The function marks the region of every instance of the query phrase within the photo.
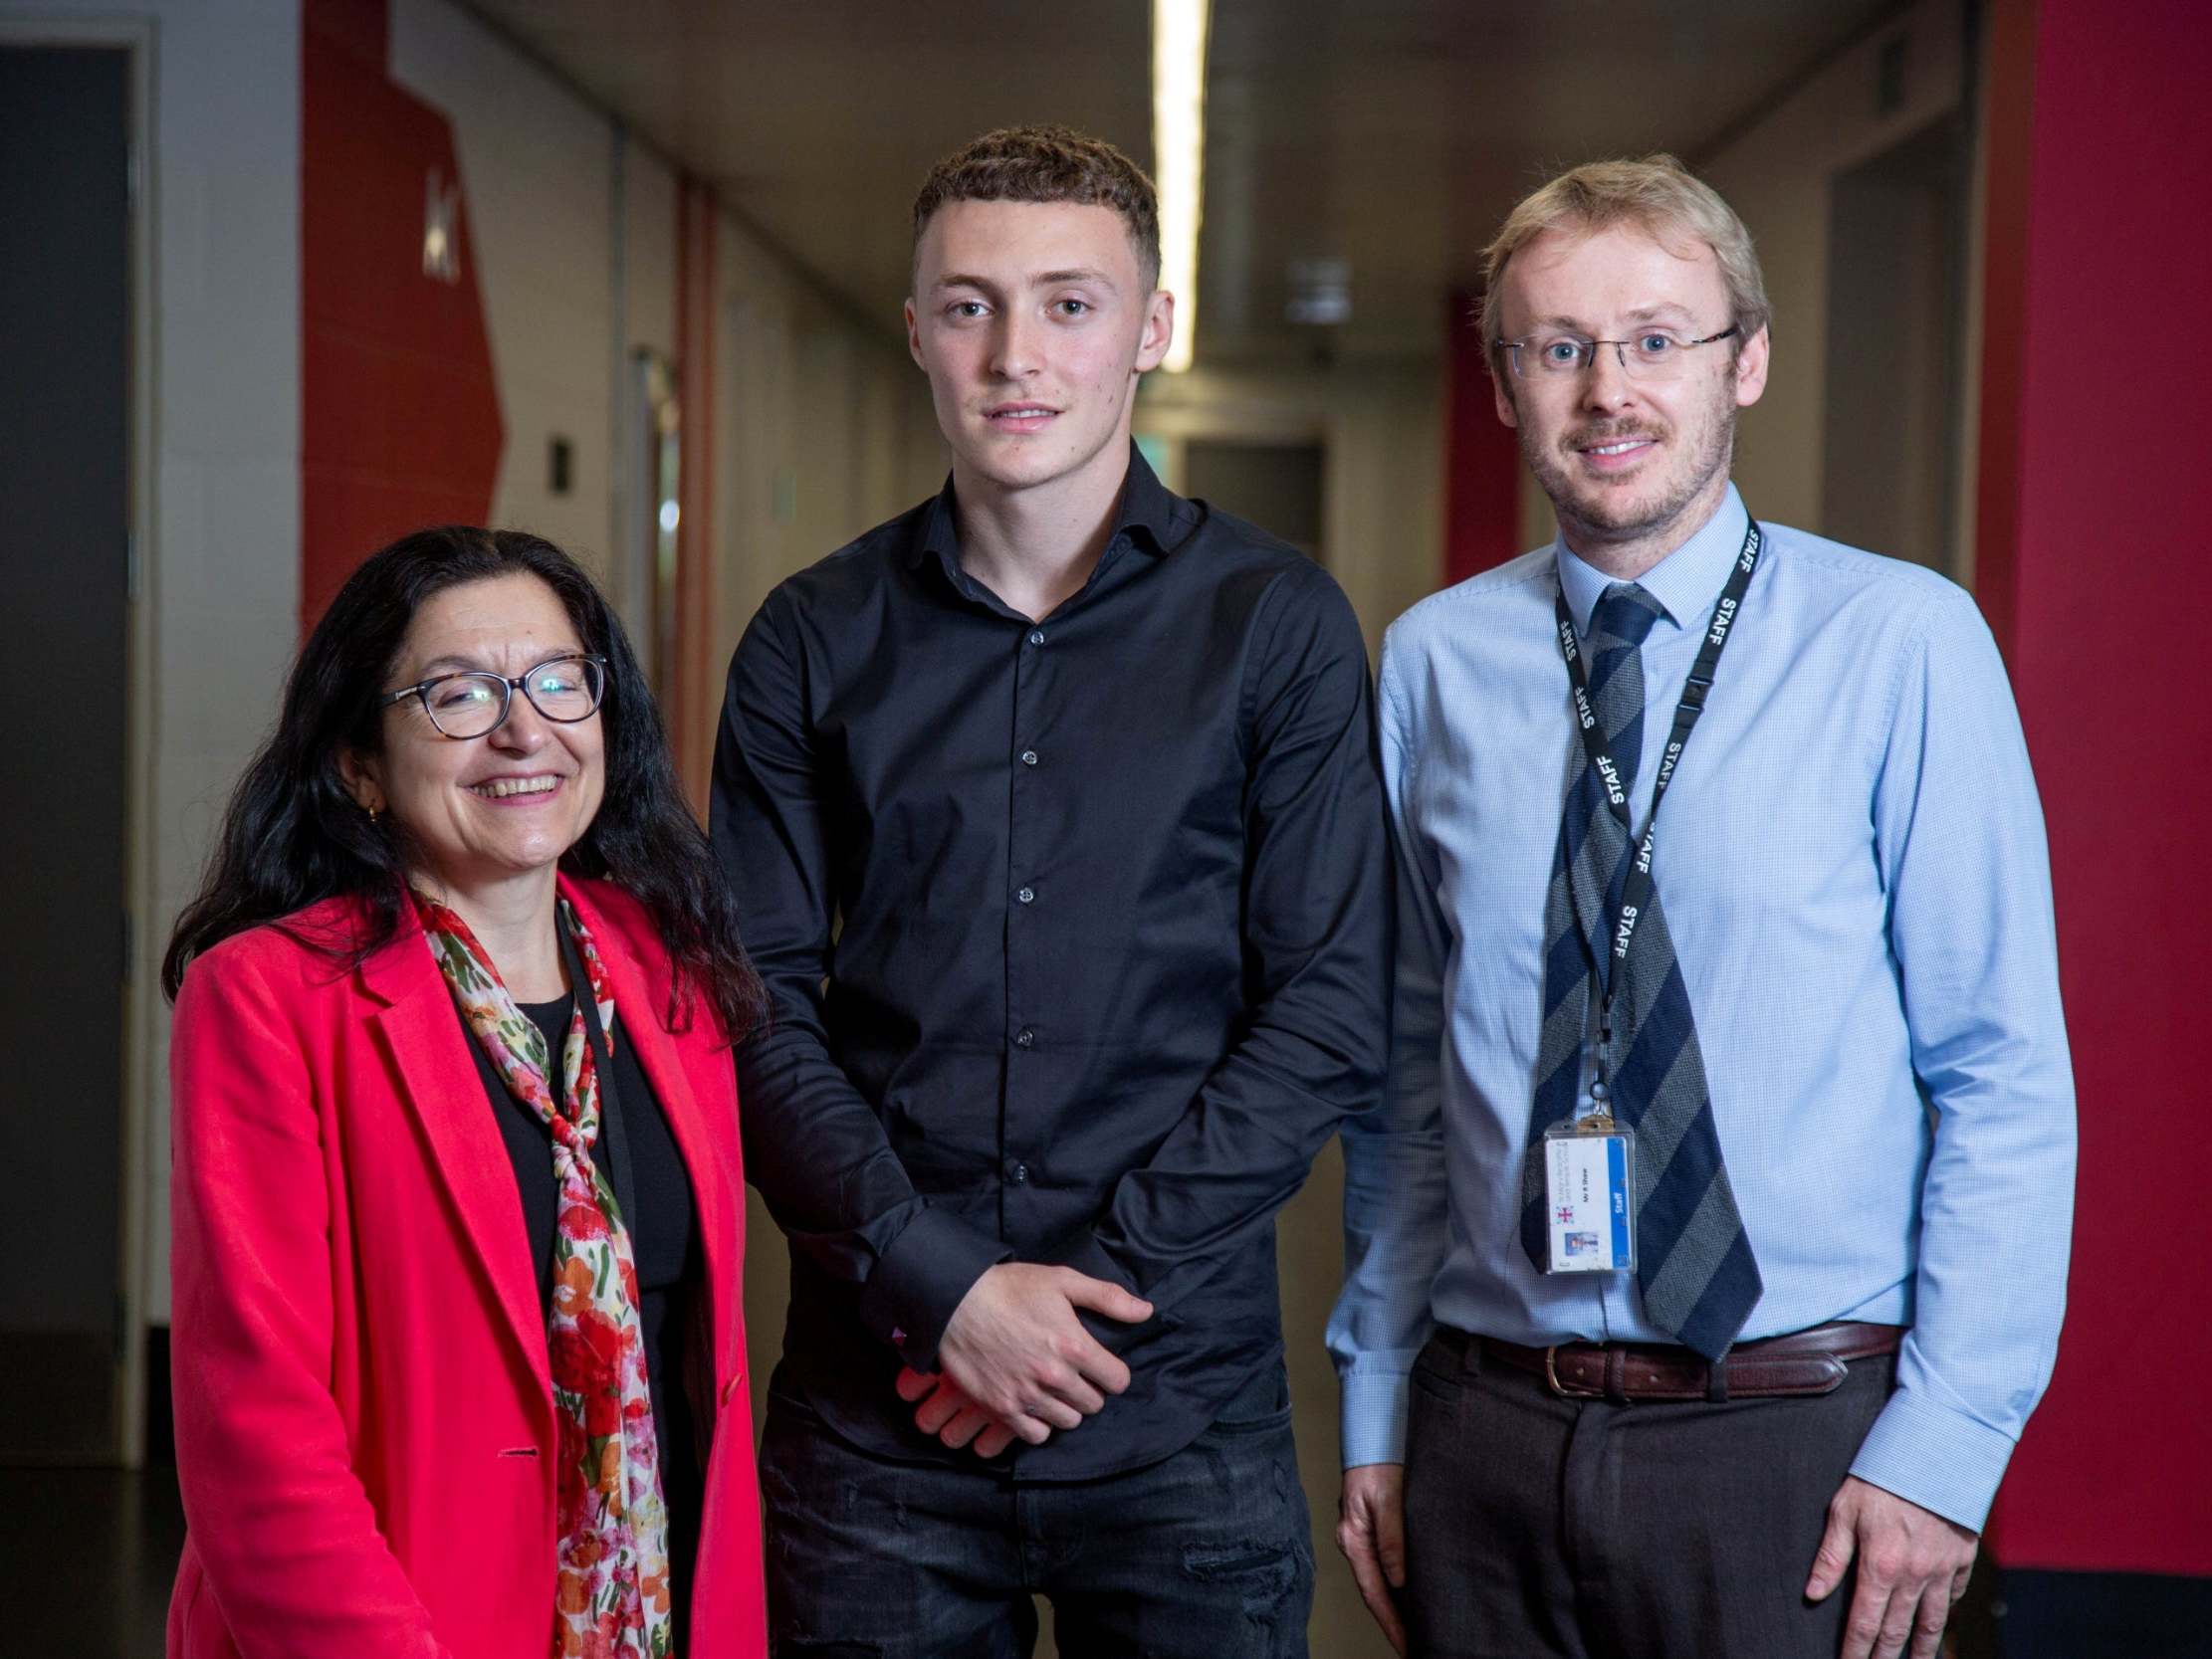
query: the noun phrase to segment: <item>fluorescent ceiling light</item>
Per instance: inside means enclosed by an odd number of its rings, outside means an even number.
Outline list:
[[[1198,243],[1202,214],[1206,68],[1211,0],[1153,0],[1153,77],[1155,179],[1159,194],[1162,255],[1161,286],[1175,297],[1175,336],[1161,366],[1174,373],[1191,367],[1196,331],[1198,285]]]

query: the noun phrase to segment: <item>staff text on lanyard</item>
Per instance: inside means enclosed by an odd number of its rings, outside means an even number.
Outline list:
[[[1763,548],[1763,535],[1755,518],[1750,524],[1688,676],[1655,781],[1652,807],[1623,889],[1620,908],[1601,937],[1611,939],[1611,960],[1594,959],[1591,972],[1599,995],[1599,1039],[1593,1100],[1606,1112],[1606,1069],[1612,1038],[1612,1004],[1622,965],[1627,961],[1639,921],[1648,908],[1654,887],[1653,855],[1659,810],[1690,735],[1702,714],[1723,651],[1732,632]],[[1559,645],[1570,680],[1576,719],[1587,758],[1607,793],[1609,808],[1633,839],[1634,829],[1627,790],[1600,727],[1572,614],[1562,589],[1555,597]]]

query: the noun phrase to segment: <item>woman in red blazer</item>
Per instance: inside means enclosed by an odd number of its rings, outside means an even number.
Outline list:
[[[167,1626],[171,1658],[533,1659],[545,1654],[743,1659],[765,1654],[759,1525],[741,1308],[744,1195],[731,1044],[759,1014],[759,993],[705,840],[684,804],[657,716],[619,624],[580,568],[550,544],[525,535],[449,527],[396,542],[356,571],[301,652],[274,735],[237,789],[208,878],[172,939],[172,1345],[178,1471],[189,1529]]]

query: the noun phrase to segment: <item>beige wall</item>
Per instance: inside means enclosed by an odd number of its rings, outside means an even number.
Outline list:
[[[1153,374],[1142,386],[1136,421],[1138,435],[1166,440],[1172,457],[1178,444],[1195,438],[1319,444],[1324,450],[1324,560],[1360,616],[1372,660],[1387,624],[1438,585],[1442,543],[1443,376],[1440,359],[1422,358],[1371,362],[1325,370],[1194,370],[1182,375]],[[1181,484],[1171,460],[1169,485]]]
[[[612,303],[611,130],[606,117],[448,0],[395,0],[390,11],[390,79],[449,116],[463,183],[506,440],[492,498],[492,522],[541,534],[583,559],[603,579],[609,571],[612,407],[619,388],[610,383],[610,341],[617,324]],[[555,436],[568,440],[573,465],[569,490],[556,496],[550,486],[549,445]]]
[[[1958,106],[1963,73],[1962,12],[1952,0],[1920,0],[1789,92],[1759,121],[1700,163],[1699,171],[1732,205],[1752,232],[1764,268],[1773,313],[1773,366],[1767,391],[1739,428],[1736,476],[1747,503],[1758,516],[1814,530],[1820,529],[1826,448],[1826,335],[1831,260],[1849,253],[1829,248],[1830,180],[1835,173],[1880,155]],[[1879,54],[1898,36],[1906,37],[1904,97],[1893,112],[1878,113],[1876,96]]]
[[[447,0],[397,0],[392,11],[392,77],[450,115],[468,197],[507,440],[494,497],[494,521],[543,532],[613,577],[621,560],[642,556],[623,518],[645,482],[626,478],[630,352],[641,347],[674,358],[677,275],[677,177],[668,162]],[[713,398],[715,603],[713,660],[725,661],[754,610],[774,583],[936,488],[941,478],[922,378],[905,356],[900,318],[854,316],[739,220],[723,214],[715,243],[716,381]],[[556,435],[569,439],[575,468],[565,496],[548,488],[548,442]],[[699,399],[687,397],[687,419],[698,418]]]
[[[945,466],[922,375],[906,354],[901,317],[859,317],[803,281],[771,246],[736,219],[724,220],[717,246],[716,533],[716,662],[719,672],[760,603],[776,583],[941,488]]]

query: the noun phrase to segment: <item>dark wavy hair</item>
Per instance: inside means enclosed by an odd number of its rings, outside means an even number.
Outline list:
[[[164,957],[162,984],[172,1001],[193,958],[234,934],[335,897],[360,904],[367,923],[332,937],[286,929],[300,943],[353,966],[389,942],[402,928],[411,848],[404,829],[387,817],[373,823],[344,788],[337,763],[343,750],[373,755],[383,748],[380,698],[408,629],[422,603],[445,588],[524,572],[541,579],[560,601],[588,653],[605,657],[603,798],[591,825],[560,861],[574,875],[607,879],[643,904],[675,967],[670,1021],[687,1026],[696,994],[712,1004],[723,1035],[734,1043],[764,1017],[764,989],[740,944],[735,908],[704,834],[683,795],[661,719],[623,628],[589,576],[559,547],[523,532],[450,525],[409,534],[369,557],[345,582],[301,651],[287,682],[278,724],[236,786],[200,891],[180,915]]]

